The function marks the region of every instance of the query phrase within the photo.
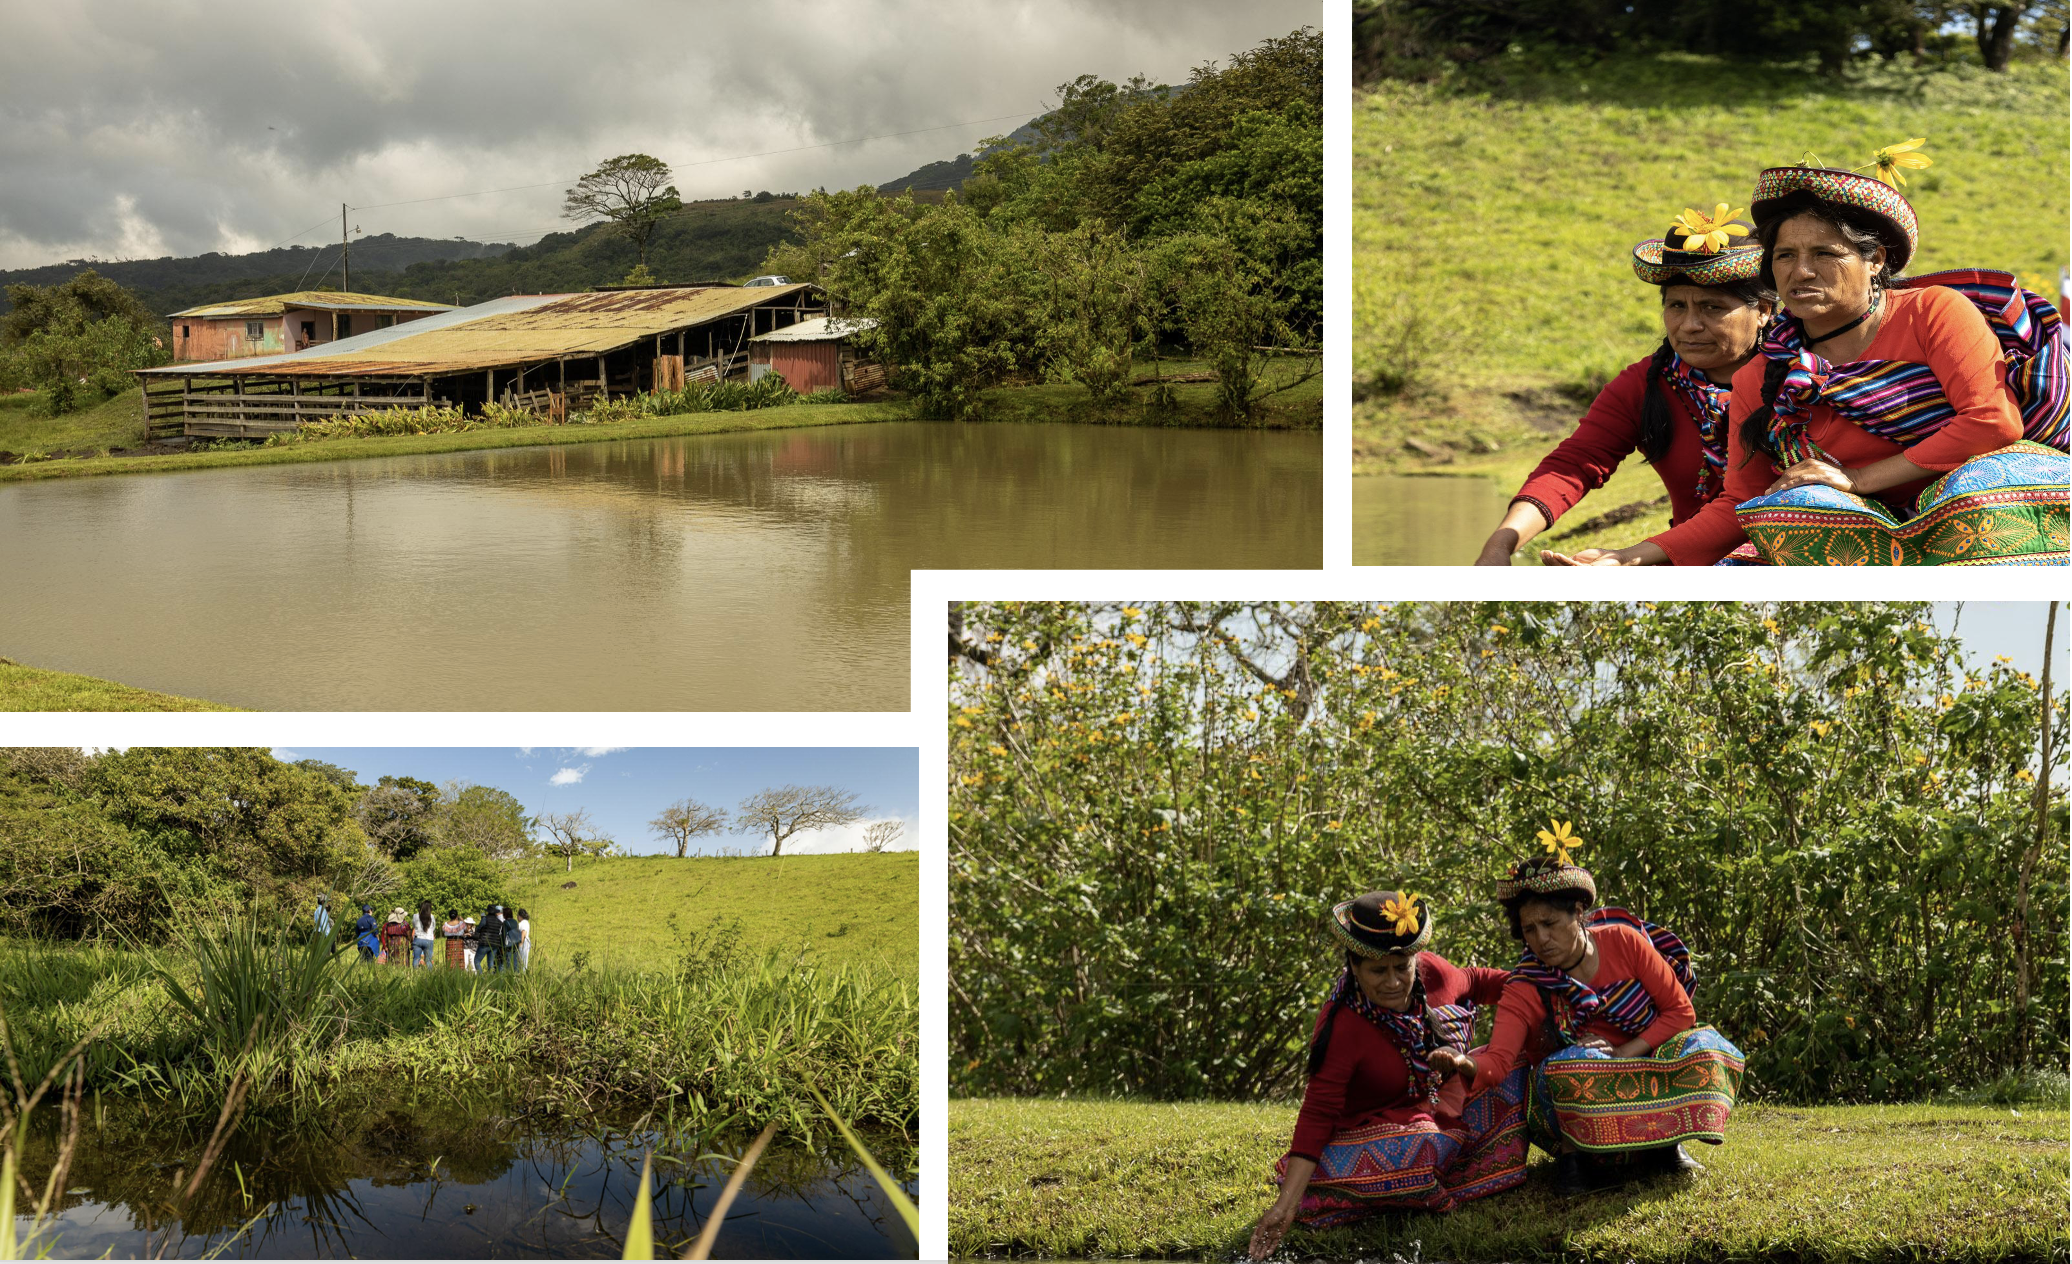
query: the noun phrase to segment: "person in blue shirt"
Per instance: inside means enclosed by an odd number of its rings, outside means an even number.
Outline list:
[[[378,925],[372,913],[371,905],[362,904],[361,915],[355,926],[356,940],[363,959],[372,961],[379,951]]]
[[[315,930],[318,937],[327,940],[332,936],[332,921],[328,895],[318,895],[314,917]]]

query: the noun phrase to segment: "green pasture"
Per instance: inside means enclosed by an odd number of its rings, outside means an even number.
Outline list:
[[[206,701],[150,691],[91,676],[23,665],[0,657],[0,711],[207,711],[240,710]]]
[[[1709,57],[1668,54],[1554,68],[1518,57],[1441,85],[1384,81],[1356,98],[1352,113],[1353,467],[1359,473],[1431,469],[1496,478],[1513,489],[1615,371],[1650,352],[1660,338],[1658,293],[1631,273],[1631,246],[1662,231],[1682,207],[1746,206],[1758,170],[1815,156],[1822,165],[1857,168],[1880,146],[1922,136],[1935,163],[1903,188],[1921,216],[1921,246],[1909,272],[1978,265],[2012,271],[2034,290],[2054,298],[2068,238],[2067,73],[2064,64],[2018,64],[2002,75],[1966,66],[1931,73],[1902,67],[1856,71],[1845,83],[1820,78],[1804,67],[1732,65]],[[1636,459],[1571,515],[1576,521],[1661,494],[1660,482]],[[1627,544],[1667,525],[1666,505],[1608,534]],[[1437,458],[1410,449],[1410,439],[1442,450]]]
[[[2026,1106],[1741,1107],[1733,1117],[1724,1146],[1689,1146],[1710,1170],[1687,1184],[1657,1182],[1565,1201],[1550,1194],[1547,1158],[1535,1151],[1527,1185],[1445,1214],[1391,1213],[1336,1231],[1293,1230],[1276,1258],[1480,1261],[1553,1260],[1677,1264],[1693,1261],[2021,1261],[2066,1259],[2067,1114],[2062,1100]],[[1296,1117],[1293,1105],[976,1099],[949,1103],[949,1248],[953,1258],[989,1255],[1230,1260],[1242,1257],[1253,1225],[1272,1200],[1271,1166],[1286,1146]]]
[[[1152,401],[1153,374],[1166,377],[1200,376],[1209,366],[1199,361],[1165,361],[1153,366],[1139,360],[1128,400],[1097,402],[1085,387],[1076,383],[1027,384],[995,388],[984,393],[981,420],[992,421],[1196,427],[1238,426],[1275,429],[1320,429],[1322,422],[1322,374],[1315,372],[1315,359],[1288,355],[1267,362],[1265,394],[1252,420],[1233,418],[1221,408],[1215,381],[1171,383],[1172,400],[1164,407]]]
[[[513,885],[512,902],[530,911],[535,960],[571,960],[576,953],[630,967],[666,965],[689,943],[717,934],[751,952],[802,950],[814,960],[865,959],[917,970],[919,926],[918,851],[763,857],[709,857],[639,856],[576,860],[570,872],[562,862],[538,863]]]

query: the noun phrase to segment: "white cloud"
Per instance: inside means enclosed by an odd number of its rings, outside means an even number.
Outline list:
[[[532,755],[535,748],[529,747],[522,747],[517,749],[517,757],[524,758],[528,758]]]
[[[564,767],[557,771],[549,780],[549,784],[555,786],[563,786],[576,784],[582,782],[589,769],[589,765],[585,764],[579,767]]]
[[[588,758],[597,758],[628,749],[624,747],[586,747],[578,749],[578,753]]]
[[[298,761],[301,757],[297,752],[283,748],[275,748],[272,753],[277,760],[286,763],[292,763]]]
[[[877,820],[899,820],[905,827],[904,832],[888,850],[898,851],[915,850],[918,846],[917,820],[909,817],[866,818],[849,826],[795,835],[785,842],[784,854],[825,854],[863,851],[865,830]],[[767,854],[769,842],[766,834],[752,839],[753,848]]]

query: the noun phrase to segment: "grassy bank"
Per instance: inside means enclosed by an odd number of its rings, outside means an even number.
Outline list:
[[[641,971],[612,966],[580,969],[543,951],[527,973],[482,975],[366,963],[349,953],[330,962],[317,983],[279,999],[274,992],[298,977],[298,947],[280,944],[203,979],[204,955],[187,946],[151,951],[0,941],[0,1006],[24,1074],[33,1083],[78,1038],[100,1028],[87,1053],[86,1088],[155,1098],[197,1109],[215,1103],[240,1067],[253,1080],[253,1104],[316,1108],[334,1097],[404,1083],[454,1091],[495,1091],[549,1110],[625,1104],[672,1109],[678,1117],[787,1118],[802,1124],[818,1115],[809,1089],[817,1087],[846,1118],[905,1128],[918,1114],[918,995],[914,972],[867,961],[810,962],[791,952],[752,953],[733,949],[660,959]],[[207,1021],[186,1010],[153,960],[201,1002]],[[268,1026],[250,1054],[239,1052],[254,1014]]]
[[[241,710],[215,703],[136,688],[91,676],[27,666],[0,658],[0,711],[218,711]]]
[[[1354,467],[1357,473],[1436,468],[1485,472],[1512,484],[1572,426],[1596,390],[1619,368],[1649,353],[1660,338],[1659,295],[1630,271],[1630,247],[1662,230],[1683,206],[1744,205],[1760,167],[1798,162],[1809,149],[1826,165],[1857,167],[1880,145],[1925,136],[1935,164],[1903,189],[1921,216],[1921,248],[1910,272],[1983,265],[2016,272],[2032,288],[2054,298],[2067,235],[2067,75],[2064,65],[2017,65],[2001,76],[1964,66],[1946,73],[1868,69],[1847,82],[1825,82],[1800,67],[1742,66],[1682,54],[1551,69],[1509,59],[1450,85],[1379,84],[1356,101],[1352,114]],[[1657,479],[1633,457],[1621,480],[1571,512],[1585,517],[1660,493]],[[1641,521],[1616,536],[1624,544],[1652,529]]]
[[[559,864],[546,865],[514,886],[512,901],[530,911],[537,949],[565,960],[582,951],[593,962],[609,961],[636,968],[673,959],[684,936],[718,933],[751,953],[794,948],[815,961],[872,960],[914,969],[918,958],[918,852],[902,852],[731,858],[617,857],[576,861],[571,872]],[[833,900],[816,893],[841,893]]]
[[[44,413],[43,394],[37,391],[11,392],[0,396],[0,451],[20,454],[83,451],[96,452],[139,445],[145,440],[138,392],[133,389],[87,408],[53,417]]]
[[[2064,1259],[2067,1119],[2062,1102],[2034,1109],[1934,1106],[1783,1108],[1748,1105],[1736,1111],[1725,1146],[1693,1146],[1711,1170],[1689,1185],[1653,1184],[1566,1201],[1548,1193],[1545,1156],[1537,1154],[1526,1186],[1444,1215],[1390,1212],[1352,1228],[1291,1232],[1281,1258],[1622,1261],[1771,1260],[1807,1261]],[[1296,1112],[1286,1105],[1160,1104],[1032,1100],[965,1100],[950,1103],[949,1192],[951,1254],[1227,1259],[1242,1255],[1251,1227],[1272,1199],[1271,1166],[1286,1145]]]
[[[912,411],[902,402],[882,402],[826,405],[791,405],[747,411],[680,414],[622,423],[490,429],[438,434],[344,438],[278,447],[220,448],[198,452],[129,457],[69,458],[0,467],[0,482],[127,473],[316,462],[362,458],[655,438],[909,419]],[[133,411],[137,405],[134,391],[107,402],[99,412],[126,400]]]
[[[1153,403],[1150,368],[1140,364],[1127,399],[1110,402],[1095,401],[1085,387],[1076,384],[1024,385],[996,388],[985,393],[982,420],[1014,422],[1069,422],[1078,424],[1285,429],[1320,429],[1322,422],[1322,374],[1303,376],[1316,366],[1312,358],[1289,356],[1269,361],[1266,385],[1275,392],[1263,398],[1257,413],[1250,421],[1232,417],[1220,405],[1215,381],[1172,382],[1169,403]],[[1158,368],[1165,377],[1199,377],[1208,371],[1207,365],[1196,361],[1164,361]]]

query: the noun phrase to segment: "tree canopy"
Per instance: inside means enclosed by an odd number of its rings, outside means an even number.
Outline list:
[[[11,310],[0,316],[0,378],[43,390],[48,411],[58,415],[119,393],[133,384],[130,371],[168,363],[164,323],[130,292],[89,268],[54,286],[11,284],[5,287]]]
[[[671,172],[667,164],[651,156],[637,153],[610,158],[565,192],[564,217],[581,221],[603,218],[611,225],[611,231],[636,245],[641,267],[646,264],[648,244],[662,218],[683,209],[682,199],[670,180]]]

